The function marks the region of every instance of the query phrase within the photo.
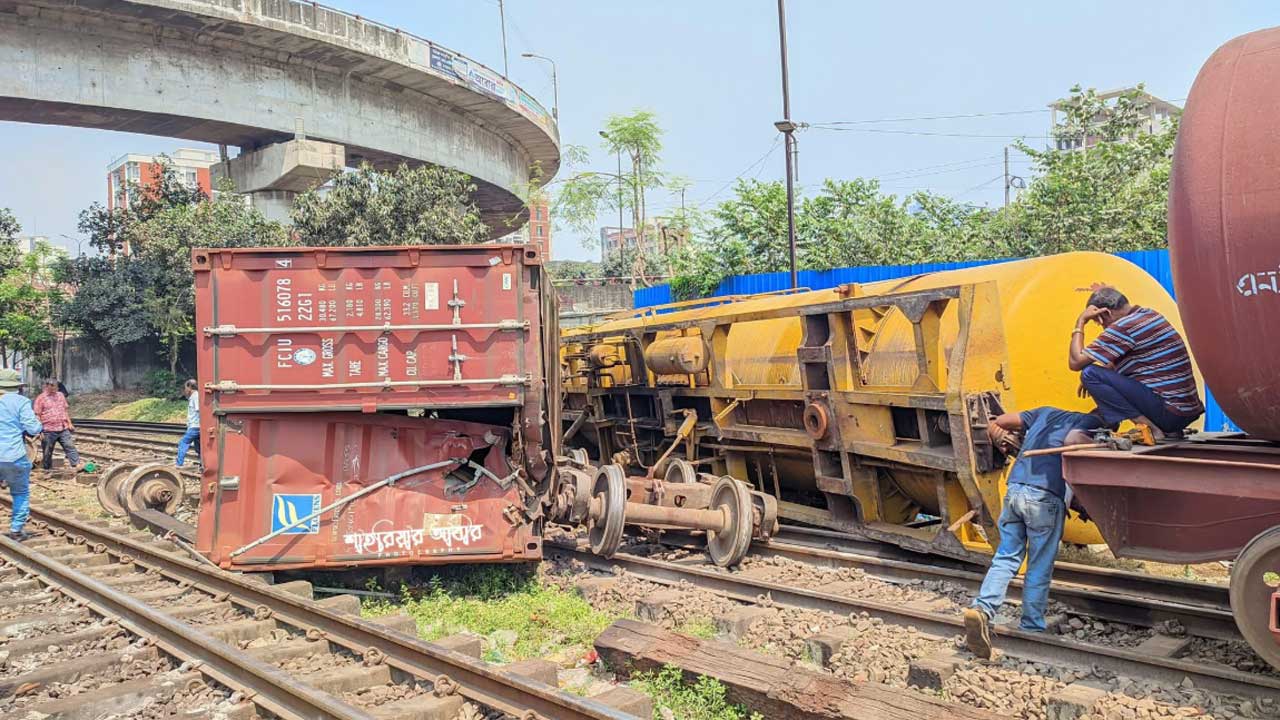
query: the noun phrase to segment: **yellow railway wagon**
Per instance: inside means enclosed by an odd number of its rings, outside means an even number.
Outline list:
[[[1066,366],[1070,333],[1094,282],[1115,286],[1137,304],[1158,310],[1183,330],[1172,298],[1150,275],[1126,260],[1100,253],[1069,253],[867,284],[680,303],[614,316],[595,326],[566,329],[562,334],[566,439],[601,465],[619,464],[629,475],[688,482],[728,475],[752,486],[756,494],[773,496],[780,518],[840,530],[917,549],[974,560],[994,544],[1008,460],[988,442],[985,429],[992,414],[1047,405],[1087,412],[1093,403],[1077,396],[1078,376]],[[1102,543],[1095,526],[1072,515],[1063,539],[1080,544]]]

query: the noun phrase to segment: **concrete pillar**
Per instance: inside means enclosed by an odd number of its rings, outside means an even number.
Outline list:
[[[240,153],[237,157],[212,166],[211,171],[215,186],[222,177],[230,178],[238,192],[248,194],[254,207],[258,208],[267,218],[287,222],[292,204],[297,195],[322,184],[345,166],[345,149],[343,145],[314,140],[295,139]]]
[[[262,190],[248,193],[251,205],[260,211],[266,219],[288,224],[291,219],[290,214],[295,200],[299,193],[283,190]]]

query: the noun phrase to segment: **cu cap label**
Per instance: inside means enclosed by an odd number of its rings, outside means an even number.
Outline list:
[[[283,530],[283,534],[317,534],[319,529],[319,515],[299,524],[300,520],[313,514],[320,508],[320,494],[275,494],[272,501],[271,532],[277,532]]]

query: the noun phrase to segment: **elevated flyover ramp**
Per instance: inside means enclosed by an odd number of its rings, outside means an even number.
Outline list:
[[[479,187],[476,199],[495,236],[506,233],[527,214],[518,195],[535,169],[545,181],[554,175],[560,164],[558,132],[550,114],[526,93],[494,71],[434,43],[361,17],[300,0],[0,0],[0,119],[143,133],[237,146],[242,154],[225,170],[244,192],[290,196],[299,191],[297,167],[273,171],[274,158],[321,158],[313,174],[318,178],[335,163],[354,165],[365,159],[379,167],[404,162],[448,166],[469,174]],[[336,152],[276,152],[261,162],[252,153],[299,139],[340,146]],[[272,174],[292,176],[293,182],[277,181]]]

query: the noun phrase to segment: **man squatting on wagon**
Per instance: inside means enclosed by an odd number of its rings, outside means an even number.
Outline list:
[[[1008,454],[1092,442],[1092,431],[1117,428],[1123,420],[1147,425],[1157,439],[1180,432],[1204,412],[1183,338],[1161,314],[1132,304],[1115,288],[1099,287],[1094,290],[1071,335],[1068,360],[1070,368],[1081,373],[1080,395],[1093,397],[1098,407],[1086,414],[1046,407],[998,416],[988,426],[991,441]],[[1008,585],[1026,558],[1026,564],[1019,629],[1043,633],[1052,572],[1072,495],[1064,480],[1060,453],[1017,458],[1008,478],[1007,488],[998,525],[1000,541],[974,604],[964,611],[966,646],[979,657],[990,658],[992,650],[990,623],[1005,598]],[[1105,329],[1087,348],[1083,344],[1084,326],[1092,320]]]

